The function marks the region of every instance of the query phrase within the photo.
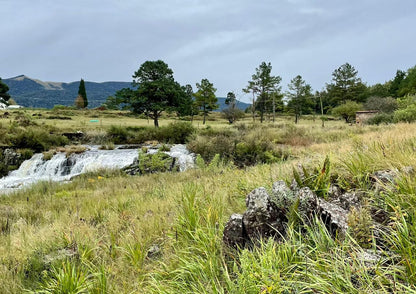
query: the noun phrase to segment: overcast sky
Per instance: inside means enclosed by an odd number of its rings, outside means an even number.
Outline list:
[[[416,0],[227,0],[43,0],[0,0],[0,23],[1,31],[0,54],[0,77],[8,78],[22,74],[46,81],[72,82],[83,78],[89,81],[131,81],[133,73],[144,61],[162,59],[172,68],[176,80],[182,84],[190,84],[195,88],[195,83],[207,77],[217,89],[217,96],[226,96],[227,92],[234,91],[240,99],[247,101],[248,97],[242,96],[241,91],[262,61],[271,62],[273,75],[281,75],[284,89],[293,77],[300,75],[316,90],[320,90],[330,81],[332,71],[347,62],[353,65],[364,82],[370,85],[393,78],[397,69],[405,70],[416,65]]]

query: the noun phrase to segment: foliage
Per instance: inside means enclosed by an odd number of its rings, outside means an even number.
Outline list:
[[[389,97],[370,97],[366,102],[363,107],[367,110],[376,110],[380,112],[389,113],[393,113],[398,107],[398,103],[395,98]]]
[[[88,105],[88,101],[85,87],[85,83],[83,79],[81,79],[80,82],[78,92],[78,97],[82,97],[82,98],[84,105],[81,107],[78,108],[86,108]],[[77,107],[80,106],[82,105],[80,104],[78,104],[78,106],[76,102]]]
[[[6,102],[10,99],[10,94],[8,93],[9,89],[9,88],[4,82],[3,84],[1,77],[0,80],[0,101],[1,103],[1,99],[2,100]]]
[[[301,173],[293,167],[293,175],[299,187],[309,187],[313,191],[319,196],[323,198],[327,198],[327,193],[329,189],[330,185],[330,160],[327,155],[324,161],[322,167],[316,167],[311,174],[304,166],[301,166]]]
[[[288,101],[287,108],[295,113],[295,123],[298,123],[298,120],[301,115],[310,113],[312,109],[313,103],[312,99],[311,86],[304,81],[300,75],[299,75],[292,79],[290,84],[288,86],[289,90],[286,94]]]
[[[351,123],[355,118],[356,111],[360,110],[362,107],[362,105],[357,103],[358,102],[350,101],[346,101],[345,103],[338,106],[332,109],[332,115],[338,116],[343,118],[344,119],[346,123]]]
[[[328,84],[326,88],[331,101],[331,105],[334,106],[344,104],[348,101],[363,102],[366,97],[366,87],[357,76],[358,72],[353,66],[348,63],[345,63],[335,70],[332,74],[332,83]]]
[[[116,99],[126,104],[135,114],[145,114],[153,119],[155,128],[159,126],[159,118],[163,111],[178,111],[178,107],[189,102],[183,88],[173,79],[173,72],[166,63],[161,60],[155,61],[145,61],[133,75],[133,87],[137,87],[137,89],[124,88],[116,93]]]
[[[85,102],[84,98],[80,95],[79,94],[75,100],[75,104],[74,102],[76,108],[79,109],[85,108]]]
[[[224,118],[228,120],[230,124],[231,124],[240,119],[244,117],[244,112],[236,107],[237,100],[235,95],[233,92],[229,92],[225,101],[225,104],[229,106],[228,107],[222,111]]]
[[[406,107],[407,108],[397,110],[394,112],[393,119],[394,122],[408,122],[408,123],[416,121],[416,104],[412,104]]]
[[[163,152],[159,150],[154,154],[150,154],[148,153],[146,154],[140,151],[139,152],[139,159],[138,157],[140,173],[142,174],[151,173],[155,173],[162,172],[171,171],[173,167],[172,164],[173,162],[171,157]]]
[[[373,125],[388,124],[393,123],[394,119],[394,115],[390,113],[379,113],[374,116],[370,118],[366,121],[366,124]]]
[[[218,104],[217,103],[218,101],[215,95],[216,89],[213,85],[214,84],[210,83],[208,79],[202,79],[201,82],[196,84],[198,91],[194,94],[195,98],[195,103],[199,108],[203,115],[203,123],[204,125],[206,121],[206,117],[209,113],[211,111],[218,108]]]
[[[276,108],[276,100],[279,96],[281,88],[279,85],[281,81],[281,76],[271,76],[272,67],[271,63],[262,62],[256,70],[256,73],[252,75],[252,80],[248,82],[248,86],[242,91],[249,93],[248,92],[252,91],[253,97],[253,104],[255,108],[253,111],[253,121],[254,119],[254,110],[259,111],[260,115],[260,121],[263,122],[266,111],[271,108],[274,115]],[[256,100],[253,96],[257,96]],[[273,96],[272,93],[276,93]]]

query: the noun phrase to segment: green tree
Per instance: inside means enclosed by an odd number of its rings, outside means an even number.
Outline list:
[[[295,122],[297,125],[299,117],[303,114],[306,114],[311,112],[313,108],[314,104],[312,97],[313,97],[312,92],[311,86],[304,81],[300,75],[293,78],[288,86],[289,90],[286,94],[288,101],[287,107],[295,114]]]
[[[84,106],[81,108],[86,108],[88,105],[88,101],[85,87],[85,83],[83,79],[81,79],[80,82],[79,86],[78,95],[82,97],[84,101]]]
[[[400,98],[401,97],[408,95],[412,95],[416,94],[416,66],[409,69],[408,70],[405,77],[404,78],[401,82],[399,86],[399,89],[397,94]]]
[[[225,104],[229,107],[223,110],[223,116],[228,120],[230,124],[236,121],[244,116],[244,112],[241,110],[237,108],[237,100],[235,95],[233,92],[229,92],[225,101]]]
[[[159,126],[159,118],[163,111],[179,111],[179,107],[184,101],[186,94],[181,86],[173,79],[173,72],[166,63],[161,60],[155,61],[145,61],[134,74],[132,83],[133,89],[125,88],[116,93],[116,99],[118,98],[120,102],[125,104],[125,108],[129,109],[134,113],[140,114],[143,113],[153,119],[155,128]]]
[[[402,82],[406,76],[406,72],[405,72],[401,70],[397,70],[396,74],[394,78],[391,82],[389,89],[389,93],[392,97],[396,98],[399,97],[399,92],[401,85]]]
[[[331,98],[331,104],[333,107],[344,103],[348,100],[350,101],[363,102],[366,98],[366,86],[362,83],[361,79],[357,76],[358,72],[353,66],[348,63],[345,63],[335,70],[332,74],[332,83],[327,84],[327,91]]]
[[[365,110],[377,110],[380,112],[387,113],[391,113],[395,111],[398,107],[398,103],[397,100],[391,97],[369,97],[364,105]]]
[[[184,94],[181,103],[179,103],[177,110],[179,116],[191,116],[191,120],[193,120],[193,116],[198,113],[198,109],[196,107],[194,103],[193,90],[192,86],[190,84],[186,84],[188,85],[182,86],[182,89]]]
[[[10,96],[8,92],[9,91],[9,87],[4,83],[3,84],[1,77],[0,80],[0,102],[2,99],[5,103],[6,102],[10,99]]]
[[[248,86],[242,90],[246,92],[252,91],[253,97],[256,93],[257,97],[255,104],[253,98],[253,104],[255,108],[260,114],[260,119],[262,123],[264,119],[264,114],[267,110],[270,102],[274,105],[276,101],[272,100],[276,97],[271,95],[271,93],[280,91],[279,83],[281,82],[281,76],[272,76],[271,74],[272,68],[271,63],[262,62],[258,68],[256,68],[256,73],[252,75],[252,80],[248,82]]]
[[[203,124],[205,124],[206,120],[206,116],[208,115],[210,111],[217,109],[219,107],[217,103],[218,101],[215,95],[216,89],[213,85],[214,84],[210,83],[208,79],[202,79],[201,82],[196,84],[198,91],[194,94],[195,98],[195,102],[203,114]]]
[[[347,124],[348,123],[353,122],[351,121],[355,119],[356,112],[362,109],[362,105],[354,101],[346,101],[346,102],[332,109],[332,113],[334,116],[338,116],[344,118]]]

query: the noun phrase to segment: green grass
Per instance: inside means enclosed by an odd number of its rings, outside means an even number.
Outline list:
[[[181,173],[163,173],[138,176],[127,176],[115,171],[101,171],[81,176],[66,184],[42,182],[22,191],[0,197],[0,293],[21,293],[25,291],[38,293],[163,293],[416,293],[416,179],[407,166],[416,167],[416,124],[372,127],[352,127],[336,122],[327,122],[324,131],[320,127],[320,121],[302,120],[297,127],[283,117],[279,122],[252,126],[248,119],[232,127],[221,121],[209,122],[211,129],[194,124],[202,136],[244,134],[249,137],[259,133],[276,144],[284,144],[290,148],[291,156],[284,161],[239,169],[219,156],[213,156],[214,160],[206,164],[200,160],[199,168]],[[245,196],[255,188],[263,186],[270,190],[274,182],[281,179],[289,181],[293,178],[293,168],[301,162],[310,175],[309,182],[305,183],[323,191],[327,186],[329,179],[336,180],[345,188],[363,189],[367,208],[383,209],[388,212],[387,229],[360,230],[360,226],[368,221],[364,210],[355,212],[356,231],[350,231],[344,239],[333,239],[319,219],[302,228],[294,224],[289,226],[284,240],[278,243],[272,240],[262,240],[257,248],[238,251],[223,247],[222,236],[224,225],[232,213],[242,213],[245,209]],[[397,169],[399,177],[395,184],[385,184],[379,191],[371,190],[370,174],[379,169]],[[375,263],[366,262],[361,258],[365,251],[375,252],[376,248],[382,259]],[[330,174],[320,178],[313,170],[316,166],[321,172],[326,155],[331,163]],[[148,251],[157,246],[161,251],[151,256]],[[85,128],[90,132],[101,132],[101,127]],[[137,118],[127,117],[132,126],[136,126]],[[86,117],[72,119],[79,122]]]

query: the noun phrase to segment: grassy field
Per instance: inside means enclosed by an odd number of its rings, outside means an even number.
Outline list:
[[[284,148],[288,156],[277,161],[238,168],[228,160],[216,160],[198,168],[181,173],[165,173],[140,176],[128,176],[116,171],[100,171],[82,176],[69,183],[61,184],[44,182],[12,194],[0,196],[0,293],[288,293],[416,293],[416,181],[413,175],[402,171],[409,167],[416,167],[416,124],[402,124],[373,127],[350,126],[339,121],[328,121],[325,128],[321,128],[321,121],[308,118],[294,126],[292,117],[282,117],[276,123],[252,124],[250,117],[232,127],[214,114],[207,129],[197,120],[193,122],[197,132],[188,144],[199,146],[216,137],[239,139],[248,146],[251,141],[267,141],[277,148]],[[381,248],[372,232],[366,235],[370,250],[382,252],[382,258],[375,264],[368,264],[359,258],[364,250],[352,233],[344,239],[333,239],[319,220],[301,230],[290,227],[284,242],[277,243],[272,240],[265,240],[254,250],[233,251],[223,246],[222,237],[224,225],[232,213],[242,213],[245,208],[245,196],[255,188],[262,186],[270,190],[273,183],[280,179],[291,181],[293,167],[301,163],[309,170],[322,163],[326,156],[330,157],[332,177],[346,189],[360,189],[365,192],[363,201],[369,207],[381,208],[389,213],[389,234],[381,237],[390,246]],[[41,111],[42,116],[31,116],[38,110],[29,110],[24,113],[33,119],[38,126],[53,127],[61,131],[107,132],[110,126],[148,126],[147,120],[114,113],[77,112],[72,115],[61,113],[53,115],[70,116],[72,120],[46,119],[50,112]],[[399,175],[394,189],[387,189],[382,193],[369,190],[369,176],[374,170],[397,169]],[[12,113],[10,118],[0,120],[1,127],[8,131],[16,113]],[[368,225],[365,210],[358,213],[358,227]],[[162,119],[161,125],[168,125],[173,119]],[[99,123],[89,123],[93,119],[98,119]]]

